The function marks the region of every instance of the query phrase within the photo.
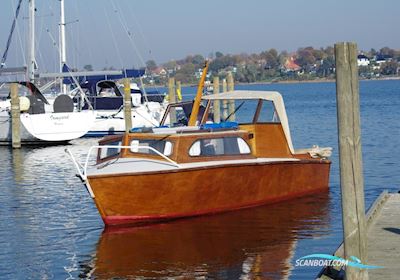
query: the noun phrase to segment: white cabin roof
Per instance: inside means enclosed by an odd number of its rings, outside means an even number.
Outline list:
[[[203,96],[202,99],[207,100],[257,100],[261,99],[271,101],[282,100],[282,97],[280,93],[275,91],[252,91],[240,90],[236,90],[234,91],[230,91],[217,94],[214,94]]]
[[[291,152],[294,153],[294,150],[292,142],[291,137],[288,120],[283,99],[280,93],[275,91],[254,91],[238,90],[230,91],[217,94],[207,95],[202,97],[203,100],[264,100],[273,102],[275,109],[281,123],[288,145]]]

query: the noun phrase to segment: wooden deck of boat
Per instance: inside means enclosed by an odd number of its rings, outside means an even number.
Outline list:
[[[378,269],[372,269],[368,270],[369,275],[369,279],[384,279],[388,280],[395,279],[399,279],[400,271],[400,194],[390,194],[384,191],[373,204],[367,214],[367,226],[368,230],[367,234],[368,242],[368,260],[367,264],[370,265],[382,266],[384,268]],[[343,243],[334,254],[336,256],[343,257]],[[334,277],[322,276],[317,279],[335,279]]]

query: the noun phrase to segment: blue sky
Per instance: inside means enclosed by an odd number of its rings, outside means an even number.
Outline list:
[[[182,58],[189,54],[201,54],[205,56],[212,52],[219,51],[226,53],[258,52],[272,48],[291,51],[304,46],[325,47],[339,41],[356,41],[360,49],[380,48],[385,46],[400,49],[400,39],[397,30],[399,23],[400,0],[373,1],[369,0],[282,0],[278,1],[266,0],[229,1],[207,0],[200,1],[180,0],[65,0],[67,22],[79,21],[67,25],[67,55],[70,66],[82,68],[86,64],[91,64],[98,69],[112,66],[116,68],[138,66],[151,59],[161,62]],[[37,0],[37,58],[40,69],[47,71],[55,71],[58,67],[57,47],[53,46],[53,39],[58,42],[59,0]],[[15,34],[7,63],[8,66],[18,66],[24,63],[24,56],[22,51],[25,47],[26,28],[27,4],[28,0],[23,0],[24,4],[18,24],[18,30]],[[1,0],[0,17],[0,52],[3,52],[18,0]]]

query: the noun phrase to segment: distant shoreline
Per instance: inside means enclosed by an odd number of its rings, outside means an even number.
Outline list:
[[[324,78],[320,79],[308,80],[287,80],[281,81],[265,82],[259,81],[261,82],[243,83],[235,83],[235,85],[260,85],[281,84],[292,84],[313,83],[333,83],[337,80],[333,79],[329,79]],[[394,77],[385,77],[381,78],[365,79],[361,79],[360,77],[359,81],[374,81],[395,80],[400,80],[400,76],[396,76]],[[195,84],[182,84],[182,86],[187,87],[196,87],[199,85]]]
[[[282,81],[274,82],[264,82],[244,83],[235,83],[238,85],[247,85],[258,84],[262,85],[273,84],[292,84],[311,83],[333,83],[337,81],[334,79],[317,79],[315,80],[305,80],[301,81],[295,80]],[[383,78],[365,79],[359,79],[359,81],[375,81],[394,80],[400,80],[400,77],[387,77]]]
[[[314,80],[286,80],[280,81],[266,82],[262,82],[244,83],[236,83],[234,84],[241,85],[254,85],[258,84],[262,85],[277,84],[289,84],[308,83],[324,83],[329,82],[327,83],[335,82],[335,79],[318,79]]]

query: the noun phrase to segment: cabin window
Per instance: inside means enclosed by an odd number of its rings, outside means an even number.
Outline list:
[[[221,121],[215,120],[215,122],[219,122],[234,121],[240,124],[245,124],[252,123],[254,118],[255,113],[257,108],[258,100],[221,100],[220,103],[221,117]],[[234,104],[235,110],[236,111],[230,111],[226,112],[226,115],[222,113],[222,108],[224,105],[224,103],[229,104]]]
[[[161,125],[168,125],[171,127],[184,126],[188,125],[189,119],[190,119],[190,115],[192,110],[193,102],[181,102],[183,103],[172,104],[170,105],[168,110],[164,116]],[[201,121],[206,110],[206,108],[205,104],[201,104],[203,105],[200,105],[196,123],[199,124]]]
[[[189,105],[186,104],[181,106],[176,106],[169,108],[169,111],[168,111],[166,116],[164,116],[164,120],[163,125],[165,124],[171,126],[171,127],[178,126],[183,126],[188,124],[189,117],[187,112],[191,111],[191,106],[189,109]]]
[[[232,121],[236,122],[240,124],[250,124],[255,122],[258,123],[279,123],[280,121],[275,109],[273,102],[266,100],[262,100],[261,106],[259,111],[257,114],[257,109],[259,104],[259,100],[224,100],[219,102],[221,107],[224,101],[230,104],[234,104],[235,110],[227,113],[227,115],[223,117],[221,115],[221,120],[215,120],[216,123],[228,121]]]
[[[275,109],[273,102],[264,100],[263,101],[261,109],[260,114],[257,121],[259,123],[280,123],[279,117]]]
[[[140,148],[136,149],[135,146],[150,147],[165,155],[166,156],[170,156],[173,152],[173,143],[169,141],[158,139],[135,139],[131,141],[131,144],[132,148],[130,149],[132,153],[137,153],[155,155],[157,154],[153,150],[144,148]]]
[[[207,138],[198,140],[193,143],[189,150],[189,156],[208,156],[231,155],[250,154],[251,152],[250,148],[244,139],[237,137],[225,137],[221,138]]]
[[[116,141],[114,142],[104,143],[104,145],[109,146],[116,146],[115,148],[110,148],[112,147],[106,148],[101,148],[100,151],[100,159],[104,159],[110,157],[119,155],[121,148],[117,146],[122,146],[122,142],[120,141]]]

